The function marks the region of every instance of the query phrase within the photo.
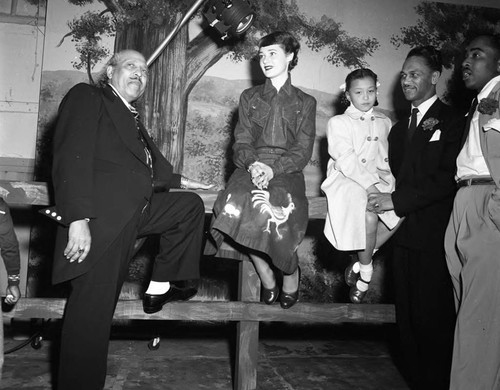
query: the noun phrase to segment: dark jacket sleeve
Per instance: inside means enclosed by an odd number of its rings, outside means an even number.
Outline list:
[[[252,126],[249,114],[250,102],[249,104],[251,98],[255,92],[255,89],[244,90],[240,97],[238,112],[238,122],[236,126],[234,134],[235,138],[235,142],[233,146],[233,161],[237,167],[247,169],[249,165],[258,160],[258,155],[254,146],[255,136],[252,130]]]
[[[58,119],[54,136],[53,149],[53,165],[52,174],[57,208],[64,221],[68,223],[79,219],[95,217],[92,206],[93,180],[93,159],[97,134],[99,117],[102,105],[102,95],[99,89],[82,83],[75,86],[67,93],[60,105]]]

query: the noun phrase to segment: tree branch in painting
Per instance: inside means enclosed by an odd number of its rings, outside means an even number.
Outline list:
[[[418,16],[417,24],[413,26],[403,27],[400,34],[391,36],[391,43],[398,48],[404,45],[411,47],[423,45],[432,45],[440,49],[442,53],[444,68],[454,70],[447,86],[447,91],[443,97],[456,107],[466,112],[470,104],[470,100],[463,97],[471,94],[463,85],[459,71],[462,59],[463,45],[469,38],[482,33],[500,33],[500,9],[433,2],[423,2],[415,7],[415,11]]]
[[[185,128],[189,93],[206,71],[223,56],[228,55],[234,61],[252,58],[255,54],[255,46],[258,39],[263,35],[276,30],[287,30],[303,38],[307,46],[316,51],[325,51],[324,60],[333,65],[352,67],[365,65],[365,57],[371,55],[378,47],[378,41],[374,38],[363,38],[351,36],[343,29],[341,23],[325,16],[318,20],[308,19],[301,13],[295,0],[252,0],[252,5],[257,15],[255,23],[244,37],[223,42],[217,37],[211,37],[214,32],[205,27],[197,36],[190,40],[188,34],[188,25],[183,27],[160,56],[152,65],[150,71],[150,85],[143,99],[140,109],[146,126],[162,152],[172,163],[177,172],[182,171]],[[191,1],[173,0],[166,2],[162,0],[100,0],[113,15],[108,25],[116,30],[115,51],[127,48],[139,50],[147,57],[156,49],[190,5]],[[98,51],[93,52],[82,45],[80,63],[92,61],[91,56],[103,54]],[[67,0],[76,5],[87,5],[95,2],[91,0]],[[276,15],[287,15],[278,19]]]

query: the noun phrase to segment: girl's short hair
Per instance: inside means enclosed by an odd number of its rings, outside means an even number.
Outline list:
[[[372,78],[377,87],[378,77],[371,69],[365,68],[361,68],[353,71],[347,75],[345,82],[345,92],[341,98],[341,103],[349,107],[350,103],[345,95],[349,90],[353,81],[355,80],[367,78]],[[374,106],[378,106],[378,99],[376,99]]]
[[[373,79],[376,86],[378,80],[378,76],[371,70],[367,68],[361,68],[353,71],[347,75],[345,82],[345,91],[347,92],[350,88],[351,85],[354,80],[363,79],[368,77]]]
[[[293,57],[289,64],[289,72],[297,65],[298,61],[298,52],[300,48],[300,44],[294,36],[288,32],[284,31],[277,31],[272,33],[265,36],[259,40],[258,46],[260,50],[260,48],[272,45],[277,44],[283,47],[284,51],[288,54],[292,53]]]

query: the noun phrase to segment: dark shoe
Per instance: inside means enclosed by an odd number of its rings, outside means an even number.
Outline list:
[[[292,293],[287,293],[283,291],[281,291],[280,298],[280,304],[283,309],[288,309],[295,305],[297,303],[299,296],[300,283],[301,275],[301,270],[299,266],[298,268],[298,286],[296,291]]]
[[[265,288],[262,284],[261,287],[261,295],[262,301],[268,305],[270,305],[274,303],[278,298],[279,294],[279,289],[276,283],[274,288],[270,289]]]
[[[189,299],[193,297],[197,293],[197,289],[193,288],[179,288],[171,284],[170,289],[166,293],[158,295],[144,294],[143,301],[143,308],[145,313],[150,314],[155,313],[161,310],[163,306],[167,303],[175,301],[184,301]]]
[[[359,271],[358,273],[354,272],[353,267],[353,266],[355,262],[353,262],[345,269],[344,278],[345,276],[345,281],[348,286],[355,286],[356,283],[359,277]]]
[[[362,291],[358,289],[356,284],[355,284],[350,288],[349,297],[352,303],[358,304],[362,303],[362,302],[366,295],[368,290],[366,291]],[[360,278],[357,279],[367,284],[369,284],[369,282],[367,282]]]

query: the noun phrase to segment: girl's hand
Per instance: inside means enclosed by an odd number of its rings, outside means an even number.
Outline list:
[[[372,185],[366,189],[367,193],[367,194],[380,193],[380,192],[375,185]]]

